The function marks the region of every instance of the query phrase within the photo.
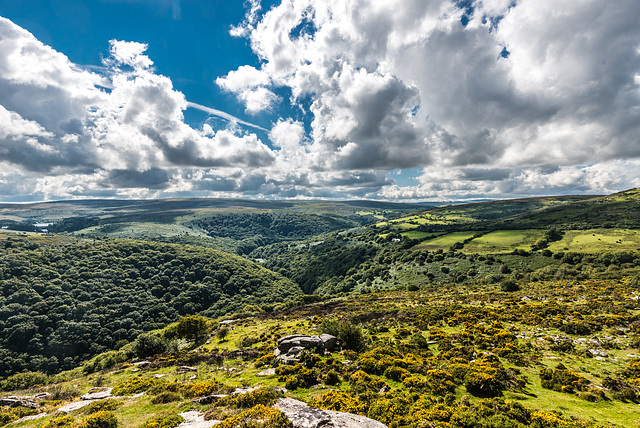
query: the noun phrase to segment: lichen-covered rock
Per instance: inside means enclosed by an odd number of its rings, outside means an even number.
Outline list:
[[[349,413],[326,410],[309,407],[304,402],[289,398],[279,398],[274,407],[286,414],[293,424],[295,428],[316,428],[320,427],[327,428],[386,428],[386,425],[369,418]]]
[[[278,353],[287,354],[291,348],[297,347],[306,349],[313,348],[324,350],[333,350],[337,344],[337,337],[327,334],[323,334],[319,336],[299,335],[291,335],[284,337],[279,340],[277,349]]]

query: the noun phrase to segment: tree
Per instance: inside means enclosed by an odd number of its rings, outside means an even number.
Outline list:
[[[178,322],[177,327],[177,331],[178,337],[190,339],[196,342],[206,334],[208,329],[207,323],[207,319],[201,316],[197,315],[191,315],[184,317]]]

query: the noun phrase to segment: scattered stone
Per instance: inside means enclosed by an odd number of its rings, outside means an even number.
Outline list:
[[[141,393],[137,393],[132,396],[132,398],[138,398],[145,395],[145,393],[143,392],[139,392]]]
[[[0,398],[0,406],[17,407],[25,407],[35,409],[40,406],[35,402],[27,399],[16,397],[8,397],[6,398]]]
[[[139,367],[145,367],[150,365],[152,363],[148,361],[139,361],[141,362],[136,362],[131,365],[133,365]]]
[[[304,402],[289,398],[279,398],[274,407],[286,414],[293,424],[295,428],[316,428],[320,427],[349,428],[386,428],[387,426],[375,420],[354,414],[320,409],[309,407]]]
[[[226,394],[212,394],[203,397],[199,397],[192,400],[191,399],[192,402],[204,405],[211,404],[216,402],[222,398],[229,396]]]
[[[387,385],[385,385],[379,390],[379,394],[383,394],[388,392],[392,389]]]
[[[602,350],[592,349],[587,350],[593,355],[596,356],[604,357],[608,357],[608,354],[604,351]]]
[[[94,400],[103,399],[111,397],[111,392],[112,388],[92,388],[88,393],[81,396],[82,401],[83,400]]]
[[[44,392],[33,395],[31,398],[34,400],[41,400],[49,398],[52,394],[51,394],[47,392]]]
[[[246,348],[248,349],[243,349],[232,351],[228,353],[228,357],[233,358],[255,358],[259,353],[256,349],[250,348]]]
[[[184,366],[180,366],[176,368],[176,373],[179,374],[184,374],[188,372],[197,372],[198,369],[196,367]]]
[[[276,369],[274,368],[270,368],[258,373],[256,376],[261,376],[259,377],[266,376],[272,376],[276,374]]]
[[[63,406],[57,409],[57,411],[65,413],[69,413],[75,410],[77,410],[91,403],[91,401],[75,401],[77,402],[70,403]]]
[[[319,336],[297,335],[291,335],[283,337],[279,340],[277,348],[279,349],[281,353],[287,353],[292,347],[311,348],[316,348],[318,349],[323,348],[323,342]]]
[[[219,324],[224,325],[228,325],[238,321],[240,321],[240,319],[234,319],[232,320],[224,320],[219,322]]]
[[[153,376],[154,378],[158,378],[158,379],[163,377],[167,375],[165,374],[154,374]]]
[[[14,422],[15,423],[25,422],[26,421],[39,419],[44,417],[48,416],[48,413],[38,413],[40,414],[26,416]]]
[[[184,418],[184,421],[177,428],[209,428],[215,425],[220,423],[221,421],[212,420],[208,421],[204,420],[204,415],[196,411],[189,411],[178,414]]]
[[[337,339],[335,336],[327,334],[321,334],[319,337],[321,340],[323,344],[324,349],[330,351],[334,349],[337,345]]]

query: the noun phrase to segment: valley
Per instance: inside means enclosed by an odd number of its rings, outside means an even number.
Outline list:
[[[640,418],[640,191],[634,189],[614,195],[553,197],[442,206],[369,202],[198,200],[144,201],[85,201],[38,204],[2,204],[0,220],[5,228],[0,235],[0,387],[4,394],[27,397],[47,393],[34,407],[2,407],[0,423],[18,427],[176,427],[190,411],[227,426],[294,426],[274,406],[282,396],[300,400],[314,407],[366,416],[391,427],[634,427]],[[337,336],[338,348],[325,352],[306,348],[286,363],[273,354],[279,339],[290,334],[324,335]],[[67,413],[59,410],[93,388],[112,388],[113,397]],[[207,403],[197,398],[215,394],[226,397]],[[238,387],[254,387],[244,394],[233,394]]]

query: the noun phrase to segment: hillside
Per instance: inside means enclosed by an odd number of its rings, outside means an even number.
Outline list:
[[[189,229],[194,235],[176,234],[174,239],[199,241],[199,246],[101,237],[161,226],[141,214],[125,213],[113,220],[61,235],[0,233],[0,386],[10,395],[53,394],[34,409],[2,408],[0,425],[33,413],[43,418],[16,422],[17,427],[84,427],[91,418],[106,418],[122,427],[177,427],[186,411],[224,421],[221,427],[291,426],[273,405],[282,394],[320,408],[359,414],[398,428],[538,427],[555,428],[633,427],[640,418],[640,261],[639,190],[632,190],[604,197],[555,197],[450,206],[385,219],[373,206],[321,204],[307,210],[241,208],[167,213],[162,239],[173,238],[164,232],[176,227]],[[324,333],[338,336],[339,347],[326,353],[303,351],[286,362],[276,359],[273,350],[284,335]],[[119,397],[62,415],[58,410],[92,387],[113,387]],[[239,387],[257,387],[255,391],[209,403],[191,401],[197,397],[226,395]],[[205,247],[227,242],[233,251],[251,251],[243,258]],[[378,217],[378,222],[362,226],[366,216]],[[93,217],[77,217],[70,221],[79,225]],[[184,373],[184,364],[198,370]]]
[[[65,233],[88,237],[108,237],[149,240],[202,246],[243,254],[265,244],[303,239],[323,233],[360,226],[407,213],[431,208],[434,204],[407,204],[372,201],[285,201],[222,199],[169,199],[165,200],[95,200],[61,201],[25,204],[0,204],[0,225],[3,229],[33,232]]]
[[[225,421],[222,427],[290,427],[288,419],[271,407],[282,396],[299,399],[315,407],[364,415],[396,428],[435,427],[439,428],[502,427],[578,428],[635,427],[640,414],[638,407],[640,337],[637,333],[640,285],[637,278],[618,281],[555,281],[532,283],[515,292],[504,292],[494,285],[430,287],[421,291],[363,295],[358,298],[343,298],[223,323],[207,321],[208,337],[195,343],[174,336],[188,318],[115,351],[101,355],[77,369],[49,377],[36,373],[22,373],[0,383],[7,395],[32,396],[37,393],[48,393],[36,409],[4,408],[3,421],[8,422],[29,414],[40,418],[18,421],[17,427],[77,426],[93,419],[126,427],[176,427],[187,415]],[[338,348],[327,351],[303,350],[287,365],[272,353],[280,338],[289,334],[318,334],[324,332],[338,336]],[[95,387],[112,388],[113,398],[83,402],[79,397]],[[147,352],[143,344],[151,341],[182,343],[180,351]],[[244,387],[243,394],[234,394],[238,387]],[[277,416],[278,423],[268,421]]]
[[[138,241],[116,240],[87,241],[67,238],[9,235],[0,233],[0,377],[26,370],[38,370],[50,373],[73,368],[85,359],[133,340],[142,332],[160,328],[186,314],[201,313],[213,317],[242,311],[247,307],[268,309],[293,302],[302,293],[297,285],[279,275],[239,257],[209,249]]]

